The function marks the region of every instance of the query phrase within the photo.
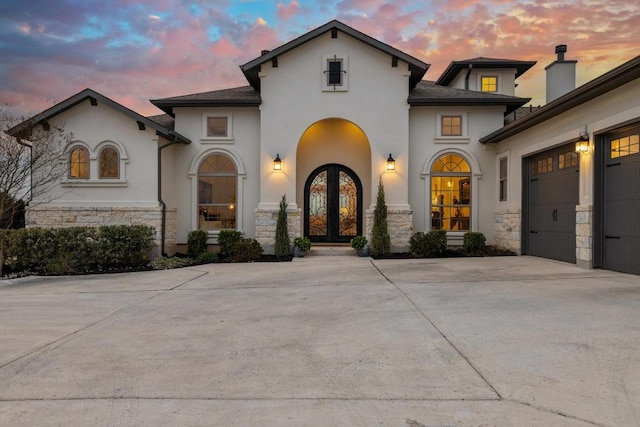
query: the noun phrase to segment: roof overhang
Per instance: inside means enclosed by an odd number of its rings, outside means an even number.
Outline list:
[[[54,117],[84,102],[89,101],[91,106],[97,106],[100,102],[128,116],[134,120],[140,130],[144,130],[147,126],[155,130],[158,135],[176,142],[187,144],[192,142],[187,138],[174,131],[169,129],[102,95],[88,88],[80,92],[44,111],[7,130],[6,133],[17,138],[29,140],[33,129],[34,128],[45,123]]]
[[[500,60],[501,59],[483,59],[480,58],[468,60],[451,62],[436,82],[437,85],[447,86],[458,76],[461,71],[471,69],[516,69],[516,73],[515,78],[517,78],[534,66],[538,62],[534,61]]]
[[[559,115],[571,109],[581,105],[636,79],[640,78],[640,55],[631,60],[553,101],[534,112],[480,139],[480,143],[497,143]]]
[[[260,106],[261,102],[260,100],[253,101],[253,100],[236,99],[206,100],[208,99],[196,100],[156,99],[158,100],[150,100],[151,103],[169,115],[174,116],[173,108],[180,107],[255,107]]]
[[[529,102],[532,98],[517,98],[507,99],[485,98],[462,99],[458,98],[440,98],[436,99],[430,98],[409,98],[408,103],[412,106],[480,106],[502,106],[506,107],[505,114],[508,114],[516,110]]]
[[[262,64],[273,61],[277,61],[277,57],[286,53],[330,31],[337,36],[337,31],[344,33],[366,44],[391,56],[392,63],[397,63],[398,59],[408,63],[410,74],[410,88],[414,88],[417,83],[421,81],[430,65],[386,44],[352,28],[336,20],[332,21],[305,34],[271,51],[267,51],[262,55],[248,62],[240,67],[251,86],[260,91],[260,81],[259,74]]]

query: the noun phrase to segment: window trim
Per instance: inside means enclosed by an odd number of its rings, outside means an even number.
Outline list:
[[[126,177],[126,165],[128,162],[128,156],[126,151],[121,143],[113,140],[105,140],[96,145],[93,149],[83,141],[74,141],[68,148],[68,155],[64,158],[69,166],[70,155],[71,151],[78,147],[83,147],[89,152],[89,179],[77,178],[70,178],[68,174],[65,178],[60,181],[61,187],[124,187],[129,186]],[[119,156],[119,178],[99,178],[100,156],[103,149],[108,147],[113,148]]]
[[[507,202],[509,199],[509,170],[510,164],[508,155],[498,158],[498,194],[498,198],[499,202]],[[505,169],[505,177],[502,176],[502,164],[503,160],[506,164]]]
[[[201,139],[202,141],[219,142],[233,142],[233,118],[231,113],[204,112],[202,115],[202,134]],[[208,136],[208,122],[209,118],[227,118],[227,131],[225,136]]]
[[[345,92],[349,90],[349,62],[348,55],[338,54],[334,54],[330,55],[322,55],[321,76],[321,87],[323,92]],[[329,62],[336,62],[336,61],[342,64],[341,70],[342,76],[340,85],[329,84],[329,79],[328,75],[329,71]]]
[[[120,179],[121,170],[120,159],[120,155],[119,150],[115,147],[111,145],[103,145],[97,154],[98,175],[98,179],[103,180],[109,180]],[[113,150],[117,157],[117,173],[115,177],[102,176],[102,156],[106,150]]]
[[[84,145],[77,143],[69,147],[69,153],[67,157],[68,174],[66,178],[69,180],[78,181],[85,181],[90,179],[91,167],[91,158],[89,149]],[[75,150],[81,150],[85,152],[86,156],[86,166],[87,170],[86,177],[81,176],[75,177],[71,175],[72,165],[72,156]]]
[[[436,113],[436,136],[433,141],[437,144],[440,143],[440,144],[444,143],[449,144],[454,143],[465,144],[470,142],[467,132],[468,132],[468,120],[466,112],[452,111],[444,111]],[[444,117],[461,117],[461,135],[443,135],[442,128],[442,122]]]

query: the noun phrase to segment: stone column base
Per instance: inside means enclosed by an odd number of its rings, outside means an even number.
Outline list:
[[[391,244],[391,251],[395,253],[409,252],[409,241],[413,233],[413,211],[410,209],[400,209],[396,210],[389,208],[387,210],[387,226]],[[366,214],[365,229],[367,238],[371,243],[372,232],[374,213],[374,209],[367,209]]]
[[[259,242],[263,249],[265,254],[274,254],[276,230],[279,209],[261,209],[259,208],[255,210],[255,239]],[[301,237],[301,209],[287,210],[287,227],[289,236],[292,242],[295,237]]]
[[[578,267],[588,269],[593,269],[593,205],[576,205],[576,263]]]
[[[494,229],[495,233],[494,242],[495,245],[512,251],[520,255],[521,253],[521,209],[503,209],[494,211]]]

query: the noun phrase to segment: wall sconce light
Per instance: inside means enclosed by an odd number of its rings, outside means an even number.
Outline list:
[[[277,172],[283,171],[282,170],[282,161],[279,156],[279,154],[278,153],[275,159],[274,158],[274,163],[273,170]]]
[[[386,161],[386,170],[387,172],[391,172],[395,171],[395,160],[390,153],[388,158]]]
[[[584,132],[581,132],[579,136],[579,140],[575,143],[575,151],[581,153],[587,153],[589,150],[589,136],[587,132],[583,131]]]

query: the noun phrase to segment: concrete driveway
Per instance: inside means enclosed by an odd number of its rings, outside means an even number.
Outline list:
[[[568,264],[527,257],[374,261],[353,256],[311,256],[289,263],[219,264],[175,270],[95,276],[26,279],[0,282],[0,425],[131,426],[241,425],[246,426],[558,426],[640,426],[640,277],[604,271],[585,271]]]

